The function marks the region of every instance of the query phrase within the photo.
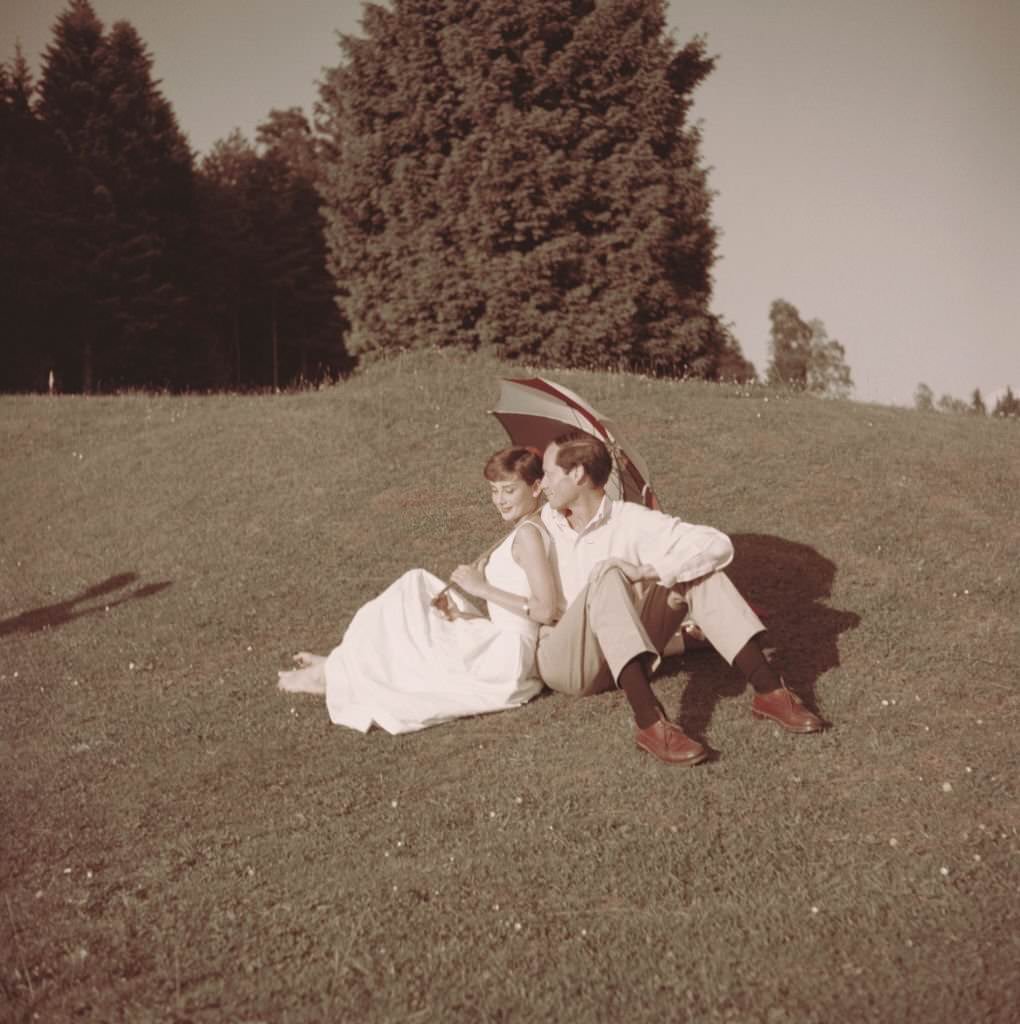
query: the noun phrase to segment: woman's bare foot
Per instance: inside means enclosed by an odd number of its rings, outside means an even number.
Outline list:
[[[321,659],[321,663],[278,673],[278,688],[284,691],[294,693],[306,693],[323,696],[326,692],[326,680],[324,670],[324,663],[325,659]]]
[[[322,656],[308,652],[299,652],[293,656],[294,663],[300,668],[307,668],[325,663],[326,658]]]

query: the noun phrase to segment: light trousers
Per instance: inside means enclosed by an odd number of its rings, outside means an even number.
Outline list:
[[[646,655],[651,672],[657,667],[664,647],[686,618],[694,622],[717,651],[730,664],[748,640],[764,630],[763,624],[722,570],[697,579],[668,589],[658,585],[648,586],[641,598],[621,568],[610,561],[597,565],[588,582],[555,625],[541,627],[537,652],[538,673],[546,685],[559,692],[586,697],[613,688],[623,667],[635,657]]]

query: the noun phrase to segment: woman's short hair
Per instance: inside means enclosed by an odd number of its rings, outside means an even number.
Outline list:
[[[572,430],[561,435],[554,440],[556,447],[556,464],[568,474],[576,466],[582,466],[594,486],[602,489],[608,481],[612,470],[612,458],[606,446],[599,438],[580,430]]]
[[[490,456],[485,465],[483,472],[485,479],[492,482],[518,477],[530,485],[540,480],[543,474],[541,457],[535,449],[519,446],[512,446],[496,452]]]

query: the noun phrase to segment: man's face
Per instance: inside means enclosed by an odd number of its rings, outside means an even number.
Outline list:
[[[562,510],[571,507],[578,494],[579,490],[574,474],[565,472],[556,462],[557,448],[556,444],[550,444],[545,450],[543,458],[543,469],[542,488],[550,505],[557,510]]]

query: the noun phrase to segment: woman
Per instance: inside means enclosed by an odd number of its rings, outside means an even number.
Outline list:
[[[541,502],[542,459],[531,448],[511,447],[491,455],[484,468],[494,505],[513,529],[490,553],[482,571],[476,565],[460,565],[451,576],[458,590],[488,604],[488,617],[458,600],[443,581],[422,569],[411,570],[356,612],[339,646],[326,658],[301,652],[295,658],[299,669],[279,673],[279,687],[285,691],[324,694],[331,721],[366,733],[374,724],[394,734],[414,731],[458,717],[481,714],[520,705],[535,696],[542,687],[534,665],[539,626],[554,621],[557,609],[557,588],[550,560],[550,541],[537,515]]]

